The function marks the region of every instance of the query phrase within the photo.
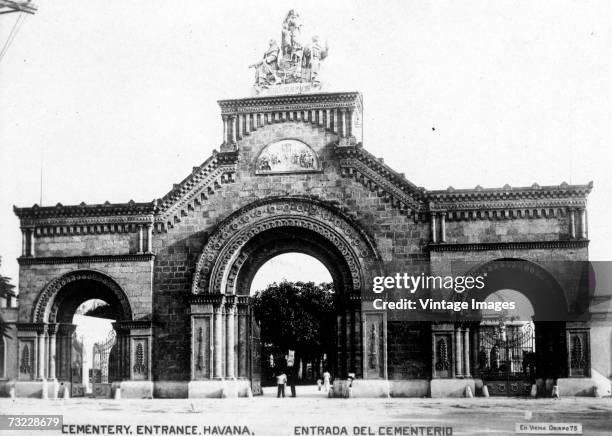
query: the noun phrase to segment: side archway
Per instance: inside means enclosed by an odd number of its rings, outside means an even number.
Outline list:
[[[482,289],[472,289],[459,298],[469,301],[488,302],[495,301],[525,305],[508,310],[473,310],[462,314],[461,323],[457,324],[466,338],[463,346],[464,364],[458,363],[459,370],[482,379],[491,395],[506,396],[529,396],[534,384],[538,386],[538,395],[546,395],[544,380],[554,380],[567,374],[566,323],[568,312],[567,296],[555,276],[544,267],[528,260],[513,258],[503,258],[488,262],[471,270],[469,275],[483,277],[485,285]]]
[[[127,296],[121,287],[110,277],[100,272],[91,270],[76,270],[63,275],[50,281],[42,290],[33,309],[32,316],[33,322],[42,323],[70,322],[75,310],[83,302],[95,298],[103,300],[109,305],[119,321],[129,321],[133,319],[132,310]]]

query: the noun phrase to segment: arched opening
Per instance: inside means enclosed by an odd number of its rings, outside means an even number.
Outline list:
[[[276,383],[275,376],[284,370],[293,382],[301,378],[306,383],[316,384],[319,379],[323,380],[326,372],[333,377],[346,377],[357,372],[353,349],[357,340],[356,326],[347,323],[344,312],[350,308],[346,300],[352,291],[352,278],[350,270],[341,252],[331,242],[321,235],[308,229],[291,227],[280,227],[262,232],[247,242],[236,259],[245,259],[235,263],[229,275],[235,274],[235,290],[237,294],[252,295],[261,288],[261,284],[280,283],[285,278],[292,281],[320,283],[313,279],[318,277],[331,284],[331,313],[315,315],[324,327],[327,336],[318,354],[306,355],[300,371],[300,361],[295,367],[295,355],[288,348],[286,358],[278,355],[284,350],[273,350],[265,343],[261,342],[261,326],[252,311],[250,343],[249,376],[255,393],[260,391],[259,385],[268,386]],[[286,360],[293,366],[287,367]],[[274,357],[271,363],[270,354]]]
[[[72,397],[90,394],[97,396],[109,396],[111,391],[110,384],[115,381],[129,378],[129,366],[120,362],[129,362],[129,355],[126,349],[118,350],[118,342],[127,343],[127,338],[117,337],[112,323],[132,320],[132,312],[125,293],[110,277],[94,271],[75,271],[52,281],[43,291],[34,309],[35,320],[46,323],[49,344],[48,353],[48,361],[45,372],[48,379],[57,379],[60,383],[70,387]]]
[[[565,296],[561,288],[548,272],[538,265],[520,259],[502,259],[485,264],[473,273],[485,276],[485,287],[470,293],[466,298],[485,303],[484,308],[469,315],[478,320],[472,346],[472,370],[475,376],[480,377],[488,388],[490,395],[511,396],[530,396],[533,384],[537,385],[538,395],[546,395],[557,378],[565,376],[567,370],[566,359],[565,323],[567,308]],[[512,307],[504,307],[503,303],[511,303]]]
[[[333,334],[335,320],[333,278],[325,265],[310,255],[294,252],[278,255],[268,260],[258,269],[251,283],[250,294],[253,300],[255,318],[261,335],[261,382],[264,395],[275,395],[284,394],[284,387],[278,388],[277,378],[285,374],[291,389],[292,396],[296,394],[296,385],[300,385],[300,395],[325,395],[329,387],[324,381],[330,371],[336,343]]]
[[[481,311],[482,319],[479,326],[478,345],[478,365],[480,376],[488,386],[492,395],[519,395],[521,389],[530,391],[536,377],[536,353],[535,326],[533,319],[535,312],[529,300],[520,292],[509,289],[504,289],[491,293],[484,301],[487,308]],[[514,308],[498,310],[494,307],[503,307],[503,303],[514,303]]]
[[[115,332],[112,325],[116,320],[117,313],[113,312],[111,305],[100,299],[90,299],[79,305],[71,321],[75,328],[72,341],[71,360],[71,380],[75,393],[82,386],[85,395],[93,393],[93,387],[100,383],[108,384],[117,379],[116,366],[110,364],[111,349],[116,344]]]

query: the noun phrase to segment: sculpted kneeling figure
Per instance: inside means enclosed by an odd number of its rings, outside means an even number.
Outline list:
[[[261,61],[249,66],[256,69],[255,82],[256,86],[264,86],[279,83],[280,79],[277,73],[279,69],[279,59],[280,49],[277,43],[274,39],[270,39],[269,47],[265,52]]]

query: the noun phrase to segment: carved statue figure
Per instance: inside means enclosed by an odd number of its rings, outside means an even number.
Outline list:
[[[283,59],[289,62],[298,62],[301,60],[302,52],[302,45],[300,41],[301,23],[299,15],[292,8],[288,13],[283,23],[282,36],[282,49]]]
[[[319,44],[318,37],[313,37],[311,43],[306,46],[302,44],[300,36],[302,26],[300,16],[292,9],[287,14],[282,24],[281,37],[281,46],[279,47],[275,40],[270,40],[270,45],[264,54],[261,61],[250,66],[256,70],[254,87],[258,92],[273,85],[297,83],[310,83],[318,87],[320,83],[319,76],[320,62],[326,58],[329,50],[326,43],[324,47]]]
[[[329,49],[326,42],[324,49],[320,44],[318,40],[318,36],[313,36],[312,41],[304,50],[302,61],[302,80],[309,81],[315,83],[319,83],[318,74],[319,76],[320,62],[327,57]]]
[[[271,39],[269,43],[269,47],[264,54],[262,60],[259,62],[249,66],[256,69],[256,73],[255,84],[258,86],[265,86],[278,83],[280,82],[280,78],[278,77],[280,48],[275,40]]]

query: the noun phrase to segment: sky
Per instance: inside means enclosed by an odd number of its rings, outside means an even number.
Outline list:
[[[17,281],[21,236],[12,205],[29,206],[40,202],[42,169],[42,205],[139,201],[149,201],[162,196],[221,145],[222,127],[217,99],[249,97],[254,72],[247,67],[261,58],[270,38],[280,39],[281,24],[288,9],[295,8],[303,18],[303,36],[317,35],[331,47],[320,74],[327,91],[361,91],[364,101],[364,147],[419,186],[430,189],[487,187],[545,185],[595,183],[588,205],[591,259],[610,260],[612,176],[611,170],[612,110],[612,1],[578,1],[392,1],[184,1],[179,4],[157,1],[39,0],[39,13],[27,17],[0,65],[0,274]],[[0,44],[6,40],[17,15],[0,15]]]

